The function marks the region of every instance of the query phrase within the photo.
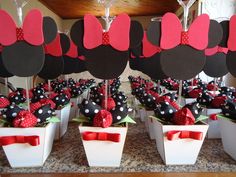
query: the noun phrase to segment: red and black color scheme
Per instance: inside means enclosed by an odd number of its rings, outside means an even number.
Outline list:
[[[0,42],[3,46],[2,55],[2,61],[8,72],[14,75],[22,77],[26,77],[38,74],[42,68],[44,63],[44,53],[43,44],[47,44],[54,40],[56,36],[57,31],[57,27],[55,22],[52,18],[48,17],[43,17],[40,11],[34,9],[29,12],[26,16],[23,23],[22,27],[18,27],[12,17],[4,10],[0,10],[0,29],[1,27],[0,36]]]
[[[127,14],[120,14],[115,18],[110,27],[109,31],[104,32],[101,25],[96,17],[89,15],[85,15],[84,20],[79,20],[72,26],[70,34],[72,40],[84,54],[85,58],[85,64],[87,69],[94,77],[102,79],[112,79],[116,78],[121,75],[125,68],[127,64],[129,56],[128,55],[128,49],[136,47],[141,43],[143,36],[143,31],[142,27],[140,23],[136,21],[131,21]]]

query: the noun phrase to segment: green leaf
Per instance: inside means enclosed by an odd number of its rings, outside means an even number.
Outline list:
[[[136,123],[130,116],[126,116],[125,118],[118,122],[113,125],[116,125],[124,123],[129,123],[136,124]]]
[[[236,122],[236,120],[234,120],[228,117],[226,117],[222,114],[218,114],[217,117],[217,118],[229,120],[233,122]]]
[[[201,116],[197,118],[195,122],[195,123],[209,119],[209,117],[208,116],[200,115]]]
[[[144,107],[141,103],[140,105],[139,103],[138,108],[143,109],[145,109],[145,105]]]
[[[8,126],[9,122],[1,118],[0,119],[0,125],[3,126],[6,124],[7,124]]]
[[[88,120],[90,119],[84,116],[81,116],[73,119],[72,118],[73,121],[81,123],[89,123],[90,121]]]
[[[60,119],[58,117],[52,117],[48,120],[46,121],[52,123],[56,123],[60,122]]]

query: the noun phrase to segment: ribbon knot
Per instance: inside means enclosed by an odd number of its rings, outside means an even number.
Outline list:
[[[188,31],[182,31],[181,34],[181,44],[184,45],[189,45],[189,36]]]
[[[180,138],[181,139],[185,139],[190,138],[196,140],[202,140],[203,138],[203,134],[202,132],[186,131],[180,131],[176,130],[178,131],[170,131],[166,133],[167,139],[170,141],[176,140]]]
[[[223,53],[227,54],[228,52],[228,48],[226,48],[218,46],[218,51],[219,53]]]
[[[103,32],[102,35],[102,44],[105,45],[109,45],[110,43],[110,41],[109,32]]]
[[[0,146],[5,146],[14,144],[18,143],[22,144],[27,143],[32,146],[36,146],[40,145],[40,137],[38,136],[3,136],[5,137],[0,137]]]
[[[16,33],[17,41],[23,41],[24,39],[24,33],[22,28],[16,28]]]
[[[115,133],[99,132],[85,132],[82,134],[83,140],[88,141],[97,140],[101,141],[105,141],[120,142],[120,135],[119,133]]]

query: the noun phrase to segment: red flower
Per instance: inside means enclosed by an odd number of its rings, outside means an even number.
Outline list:
[[[202,90],[200,89],[194,89],[189,92],[189,96],[192,98],[198,98],[202,92]]]
[[[51,109],[55,109],[56,108],[56,104],[50,99],[41,99],[40,102],[42,105],[43,106],[49,104],[51,108]]]
[[[184,108],[176,112],[174,116],[173,121],[176,125],[193,125],[195,123],[195,119],[193,115],[189,109],[188,108]]]
[[[70,94],[71,90],[69,87],[68,89],[64,90],[63,89],[63,93],[67,95],[70,100],[71,97],[71,92]]]
[[[39,102],[34,102],[36,103],[31,103],[30,106],[30,111],[33,113],[41,107],[42,107],[42,104]]]
[[[218,90],[218,87],[214,84],[208,84],[207,86],[207,90],[211,91]]]
[[[8,106],[9,104],[10,106],[10,103],[8,99],[6,98],[0,98],[0,108],[4,108]]]
[[[225,96],[217,96],[219,97],[215,97],[211,104],[212,106],[212,107],[216,108],[220,108],[223,104],[225,104],[226,99],[227,101],[227,97]]]
[[[212,120],[218,120],[217,114],[212,114],[208,117]]]
[[[13,120],[13,126],[15,127],[26,128],[31,127],[35,127],[37,123],[37,119],[33,114],[28,111],[24,111],[26,110],[19,112],[18,116]]]
[[[98,127],[106,128],[111,126],[112,124],[112,115],[109,111],[105,110],[102,110],[98,112],[95,116],[93,120],[93,126]]]
[[[49,96],[50,99],[52,99],[58,95],[58,93],[52,92]]]
[[[107,100],[107,110],[109,111],[113,109],[116,105],[115,101],[114,100],[114,99],[109,97]],[[102,102],[102,106],[105,110],[105,99],[104,98]]]

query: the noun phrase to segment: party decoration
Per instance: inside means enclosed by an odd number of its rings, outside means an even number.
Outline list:
[[[91,15],[86,15],[84,20],[80,20],[75,23],[72,27],[70,33],[72,41],[77,45],[80,51],[84,52],[85,62],[86,67],[91,74],[97,78],[104,79],[112,79],[118,77],[124,70],[127,64],[128,58],[128,49],[133,48],[139,45],[143,37],[143,30],[141,24],[135,21],[131,21],[126,14],[122,14],[117,16],[115,20],[112,22],[110,30],[109,30],[104,33],[101,27],[96,18]],[[103,41],[103,37],[107,39]],[[119,32],[121,32],[121,37]]]
[[[18,28],[15,23],[13,19],[6,11],[2,10],[0,12],[0,28],[2,29],[0,35],[0,42],[4,47],[2,51],[2,57],[3,63],[7,70],[9,72],[17,76],[24,77],[35,75],[40,72],[43,66],[44,62],[44,56],[43,43],[47,43],[52,41],[56,37],[55,28],[55,21],[48,17],[43,19],[41,12],[35,9],[29,12],[26,16],[22,26]],[[47,35],[44,35],[45,31],[47,31]]]

